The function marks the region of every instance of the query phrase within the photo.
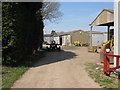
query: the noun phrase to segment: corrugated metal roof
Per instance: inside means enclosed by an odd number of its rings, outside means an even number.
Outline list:
[[[84,31],[82,30],[77,30],[73,31],[70,31],[70,33],[77,32]]]
[[[69,35],[73,33],[83,31],[81,32],[85,32],[87,31],[79,30],[74,30],[76,31],[64,32],[57,33],[57,35],[54,35],[55,37],[58,36]],[[44,34],[44,37],[51,37],[53,35],[50,34]]]
[[[68,32],[62,32],[57,34],[60,36],[65,35],[70,35],[70,33]]]
[[[91,26],[109,26],[107,25],[113,26],[114,24],[114,10],[108,9],[103,9],[102,11],[94,20],[90,25]]]
[[[59,33],[57,34],[62,36],[63,35],[71,35],[69,34],[82,31],[84,30],[74,30],[76,31],[64,32]]]
[[[92,31],[92,34],[103,34],[108,32],[104,32]],[[90,31],[87,31],[87,33],[90,33]]]

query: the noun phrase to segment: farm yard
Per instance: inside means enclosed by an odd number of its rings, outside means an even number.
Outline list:
[[[118,88],[118,75],[113,73],[112,72],[110,77],[104,75],[103,72],[103,63],[100,63],[99,56],[99,54],[97,53],[92,53],[88,52],[88,47],[77,47],[69,46],[65,47],[63,46],[61,51],[52,51],[48,52],[48,51],[44,53],[45,55],[45,57],[39,57],[34,59],[37,59],[36,63],[28,69],[28,67],[20,67],[13,69],[18,71],[16,73],[21,76],[16,82],[11,79],[15,77],[8,78],[4,77],[2,77],[8,80],[8,79],[14,82],[14,83],[12,86],[10,83],[12,82],[7,83],[7,87],[5,82],[4,84],[4,88],[9,88],[9,84],[10,84],[11,88],[62,88],[60,87],[65,88]],[[13,76],[18,77],[15,73],[16,72],[12,71],[12,68],[8,68],[9,72],[8,71],[4,74],[8,76],[11,74],[12,76],[12,72],[14,72]],[[23,73],[24,71],[24,74],[23,75],[19,73]]]
[[[100,61],[95,59],[100,57],[99,56],[99,55],[95,53],[88,53],[88,49],[85,47],[67,47],[63,48],[63,51],[59,52],[48,52],[46,56],[46,57],[43,58],[27,71],[13,86],[12,88],[62,88],[86,88],[100,88],[100,86],[96,83],[88,76],[86,71],[85,70],[85,65],[83,64],[90,62],[88,63],[94,62],[98,62]],[[85,55],[87,56],[84,56]]]
[[[116,2],[92,2],[88,3],[74,2],[38,2],[40,3],[34,2],[4,2],[0,3],[2,7],[2,14],[0,14],[2,21],[2,26],[1,30],[2,34],[2,39],[0,39],[2,45],[0,49],[2,53],[0,53],[2,57],[0,64],[2,67],[2,71],[0,72],[0,76],[2,76],[0,84],[2,84],[2,89],[6,89],[13,88],[11,89],[22,88],[67,88],[116,88],[120,89],[120,42],[120,27],[118,23],[120,20],[118,10],[118,6],[120,6],[119,0],[116,0]],[[115,8],[116,9],[112,8],[114,3]],[[59,19],[62,21],[58,23]]]

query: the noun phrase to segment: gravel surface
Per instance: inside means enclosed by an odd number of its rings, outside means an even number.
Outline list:
[[[85,70],[85,63],[94,62],[98,62],[99,58],[99,54],[93,53],[88,53],[88,48],[86,47],[65,47],[64,46],[63,51],[59,52],[50,52],[46,53],[46,57],[40,59],[39,62],[38,62],[25,73],[20,79],[15,82],[12,88],[102,88],[90,78]]]

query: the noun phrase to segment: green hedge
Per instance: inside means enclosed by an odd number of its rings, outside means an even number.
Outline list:
[[[42,4],[40,1],[39,3],[33,2],[4,2],[2,5],[2,40],[3,58],[3,65],[18,66],[16,65],[23,64],[21,63],[25,61],[24,60],[30,59],[28,58],[32,53],[33,55],[33,51],[37,51],[37,49],[42,47],[43,39],[43,29],[44,25],[42,19],[41,13],[39,11],[39,15],[35,13],[42,8]]]

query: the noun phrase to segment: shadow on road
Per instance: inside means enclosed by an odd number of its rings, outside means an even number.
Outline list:
[[[69,60],[77,56],[75,53],[67,51],[61,51],[59,52],[47,52],[45,57],[40,59],[41,60],[37,61],[39,62],[32,66],[35,67],[36,67],[44,65],[53,63],[62,61],[67,60]]]

